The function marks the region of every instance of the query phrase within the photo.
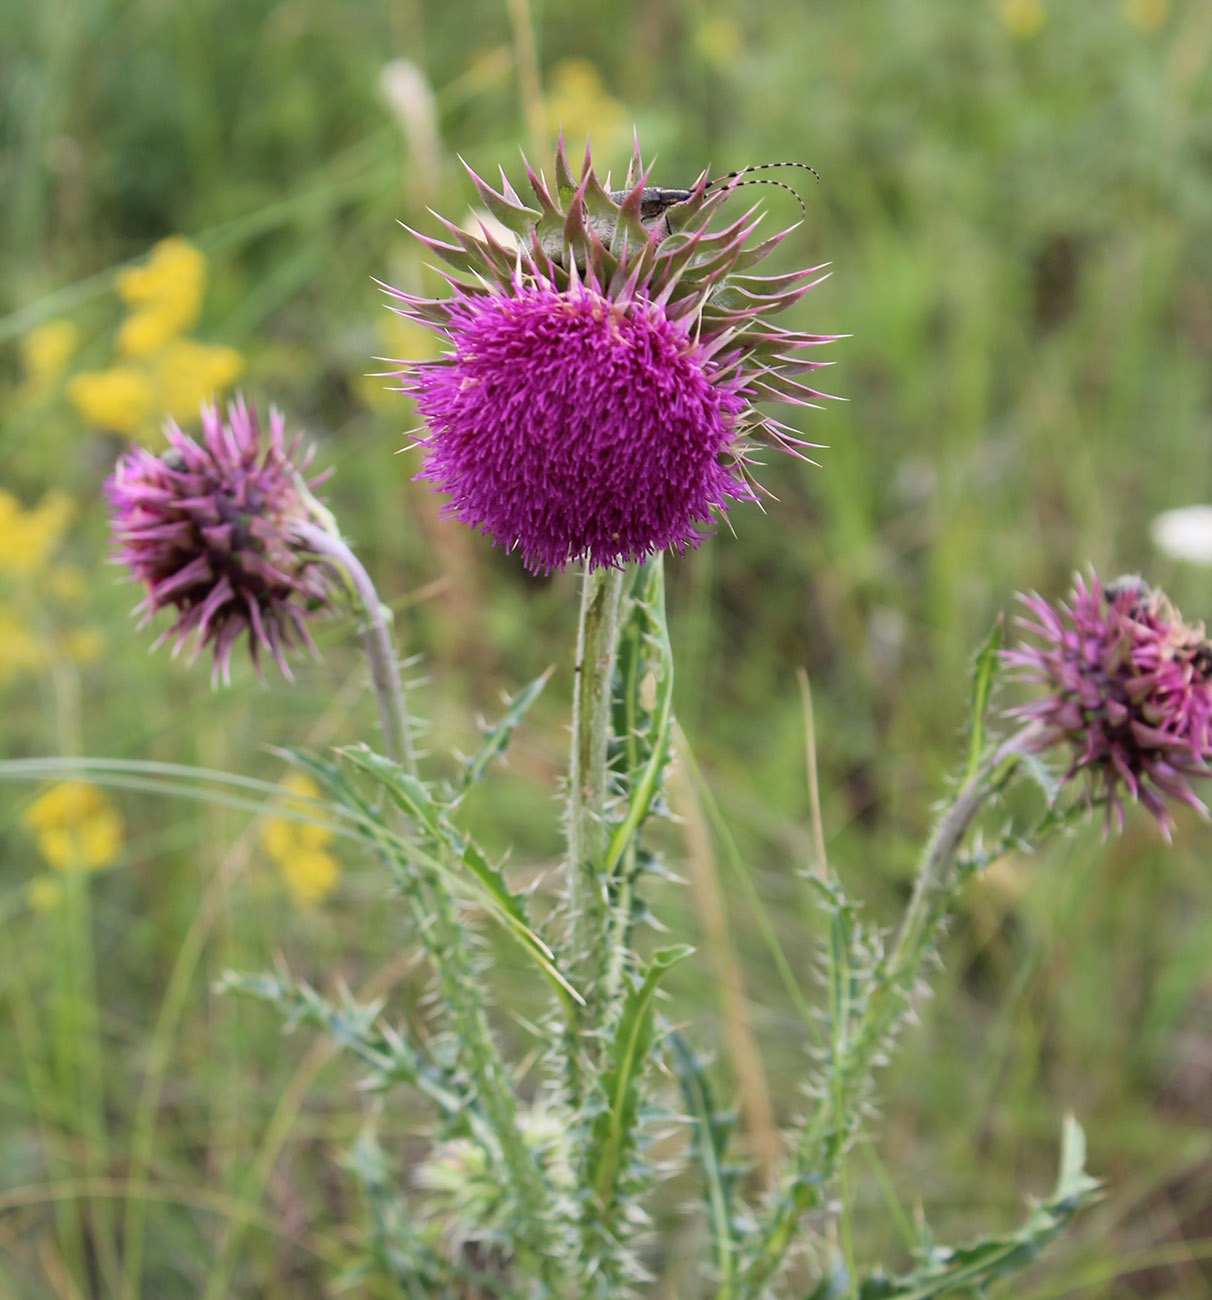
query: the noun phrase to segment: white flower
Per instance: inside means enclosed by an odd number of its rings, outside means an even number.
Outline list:
[[[1212,565],[1212,505],[1194,505],[1165,511],[1154,518],[1151,527],[1152,540],[1160,550],[1173,557],[1205,565]]]

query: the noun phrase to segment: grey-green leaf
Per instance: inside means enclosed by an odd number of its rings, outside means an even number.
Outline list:
[[[477,845],[448,819],[445,807],[437,802],[424,784],[388,758],[362,746],[351,746],[338,751],[348,762],[379,780],[394,803],[413,818],[423,844],[400,843],[400,849],[458,885],[461,874],[456,868],[466,869],[462,883],[516,938],[562,995],[584,1006],[584,1000],[557,965],[553,951],[530,925],[522,897],[511,891],[500,868],[489,861]]]
[[[979,768],[984,746],[985,720],[994,684],[1004,637],[1004,619],[999,615],[993,627],[978,651],[973,662],[972,685],[968,728],[969,734],[968,755],[964,781],[970,780]]]
[[[643,1071],[652,1047],[655,996],[659,982],[667,971],[690,955],[695,950],[687,945],[675,945],[655,952],[641,980],[627,995],[615,1030],[610,1069],[605,1080],[606,1106],[594,1123],[594,1149],[589,1180],[601,1208],[608,1211],[613,1202],[622,1161],[633,1140]]]
[[[863,1300],[924,1300],[954,1292],[981,1292],[990,1284],[1021,1271],[1066,1227],[1078,1210],[1091,1203],[1098,1195],[1100,1185],[1085,1172],[1085,1137],[1075,1118],[1068,1116],[1063,1130],[1060,1166],[1056,1187],[1048,1198],[1034,1203],[1024,1224],[1015,1232],[1002,1236],[990,1236],[959,1248],[935,1247],[923,1255],[917,1267],[905,1273],[891,1276],[878,1272],[865,1277],[851,1293]],[[806,1300],[825,1300],[835,1294],[820,1283]]]
[[[457,793],[461,795],[473,784],[480,780],[491,761],[504,752],[514,731],[539,695],[552,675],[554,668],[549,668],[506,703],[506,711],[499,719],[484,730],[484,740],[476,754],[465,762]]]

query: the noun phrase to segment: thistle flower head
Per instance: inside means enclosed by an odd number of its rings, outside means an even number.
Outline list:
[[[427,1227],[441,1231],[442,1243],[451,1259],[476,1260],[480,1265],[505,1274],[508,1269],[508,1254],[504,1247],[510,1236],[510,1215],[518,1213],[511,1189],[491,1164],[482,1145],[465,1137],[437,1141],[429,1155],[415,1167],[414,1181],[429,1193]],[[554,1189],[565,1195],[574,1189],[573,1157],[566,1126],[553,1111],[540,1102],[518,1110],[518,1125],[523,1143]]]
[[[709,189],[705,176],[674,206],[654,202],[637,149],[624,191],[608,192],[597,179],[587,152],[579,179],[574,177],[561,144],[556,156],[554,188],[527,166],[533,200],[523,201],[502,174],[500,191],[470,174],[490,213],[517,237],[509,249],[485,229],[478,237],[444,221],[455,242],[421,237],[426,246],[454,268],[451,297],[430,300],[389,289],[401,315],[433,327],[451,345],[444,356],[407,365],[399,376],[429,427],[417,440],[427,451],[421,476],[451,496],[444,512],[484,531],[536,571],[551,571],[583,556],[591,565],[621,565],[665,549],[698,546],[714,514],[756,494],[750,459],[756,447],[771,442],[798,455],[809,444],[752,404],[772,400],[808,406],[825,395],[794,378],[823,364],[801,354],[830,336],[799,334],[770,324],[765,317],[789,307],[820,279],[821,267],[768,278],[747,274],[788,232],[749,247],[757,223],[751,212],[717,231],[707,225],[732,188]]]
[[[267,445],[263,445],[255,411],[241,400],[229,405],[226,421],[216,406],[202,407],[202,440],[197,442],[171,423],[165,432],[170,447],[161,457],[137,445],[120,458],[105,486],[117,561],[145,586],[146,596],[138,607],[145,623],[162,608],[174,607],[177,617],[155,642],[174,639],[174,655],[192,638],[194,657],[206,644],[213,648],[212,680],[229,679],[231,649],[245,632],[254,666],[264,648],[289,678],[286,652],[300,645],[316,652],[305,620],[331,601],[331,571],[305,550],[294,529],[308,515],[302,492],[324,476],[303,480],[311,452],[301,455],[298,436],[287,445],[281,415],[271,411]]]
[[[1072,754],[1065,781],[1084,771],[1089,774],[1088,798],[1101,798],[1106,804],[1107,825],[1123,826],[1122,791],[1146,806],[1169,838],[1173,822],[1165,799],[1175,799],[1207,814],[1187,778],[1212,775],[1212,651],[1202,626],[1188,626],[1163,594],[1150,590],[1140,579],[1122,579],[1104,588],[1092,570],[1088,580],[1077,574],[1069,602],[1052,604],[1037,595],[1020,597],[1028,614],[1017,621],[1040,645],[1024,644],[1002,653],[1020,680],[1044,687],[1046,694],[1011,711],[1028,721],[1028,749],[1040,750],[1064,742]]]

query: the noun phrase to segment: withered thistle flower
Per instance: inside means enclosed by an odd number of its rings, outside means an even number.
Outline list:
[[[170,447],[162,456],[136,445],[120,458],[106,485],[116,557],[147,590],[138,608],[144,624],[165,606],[176,609],[176,618],[154,643],[174,640],[174,655],[193,638],[192,660],[208,644],[213,650],[212,680],[229,680],[231,649],[245,632],[254,665],[259,668],[259,651],[267,650],[287,678],[291,677],[285,653],[301,645],[316,653],[306,622],[311,614],[329,604],[333,588],[331,570],[307,551],[295,531],[308,514],[300,489],[315,486],[324,475],[303,480],[312,453],[300,454],[299,436],[286,443],[282,415],[271,410],[267,445],[263,445],[255,410],[239,400],[229,405],[226,422],[216,406],[202,407],[202,441],[195,441],[171,422],[165,432]]]
[[[561,142],[552,189],[527,166],[534,201],[523,202],[502,174],[500,192],[470,173],[490,213],[517,237],[517,248],[507,248],[486,230],[478,238],[444,221],[456,243],[421,236],[424,244],[453,267],[450,298],[427,299],[389,289],[399,314],[432,327],[451,344],[445,356],[407,365],[399,376],[429,427],[417,440],[427,450],[421,475],[451,496],[443,511],[485,532],[536,571],[556,570],[583,556],[592,566],[621,565],[665,549],[695,547],[731,502],[756,496],[750,456],[766,442],[796,453],[812,445],[753,405],[761,400],[810,405],[825,395],[793,378],[824,363],[805,359],[803,351],[832,337],[787,331],[764,319],[792,305],[821,278],[821,266],[768,278],[747,274],[788,232],[747,248],[757,223],[751,211],[723,229],[709,232],[707,224],[732,187],[709,190],[703,176],[685,201],[652,216],[642,207],[646,176],[637,149],[624,191],[612,195],[597,181],[587,152],[579,180],[573,177]]]
[[[1076,574],[1069,602],[1051,604],[1038,595],[1020,597],[1029,614],[1017,622],[1042,644],[1025,644],[1003,652],[1005,661],[1016,669],[1016,679],[1045,687],[1046,694],[1011,711],[1028,721],[1028,748],[1038,750],[1067,743],[1072,755],[1064,780],[1088,773],[1087,798],[1105,801],[1108,827],[1123,828],[1122,790],[1151,811],[1168,839],[1173,823],[1165,798],[1181,801],[1207,815],[1187,778],[1212,774],[1212,653],[1202,626],[1188,626],[1166,598],[1137,579],[1122,579],[1104,588],[1092,570],[1088,580]]]

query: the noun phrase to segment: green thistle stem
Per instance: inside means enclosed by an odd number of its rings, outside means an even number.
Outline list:
[[[611,930],[604,983],[608,1017],[616,1014],[625,992],[625,975],[633,956],[631,951],[638,849],[637,831],[651,809],[663,781],[673,720],[672,701],[674,668],[666,615],[663,555],[659,554],[647,561],[636,573],[629,600],[647,607],[653,625],[654,667],[660,678],[656,696],[651,758],[641,771],[638,736],[641,681],[633,678],[623,682],[622,692],[626,714],[623,744],[626,777],[630,787],[630,807],[610,837],[603,865],[613,901],[609,922]],[[631,672],[636,675],[641,667],[639,654],[631,655]]]
[[[608,963],[610,938],[608,880],[605,870],[608,831],[604,815],[608,789],[607,759],[611,714],[611,693],[619,628],[619,613],[626,572],[618,568],[585,568],[576,656],[567,821],[568,831],[567,890],[570,957],[573,981],[586,997],[589,1008],[582,1018],[595,1028],[599,1017],[597,1004]]]
[[[405,694],[390,626],[391,612],[380,600],[369,574],[348,545],[336,531],[310,522],[301,522],[295,525],[298,537],[312,552],[334,561],[345,576],[363,618],[362,637],[383,732],[385,752],[412,776],[418,775]]]
[[[878,995],[873,999],[871,1032],[859,1040],[861,1050],[870,1036],[878,1039],[894,1020],[911,995],[931,946],[938,923],[959,884],[954,871],[956,853],[972,822],[985,801],[1002,789],[1017,759],[1031,743],[1029,733],[1023,730],[1000,744],[963,785],[936,826],[924,850],[911,898],[887,964],[886,989],[900,992],[900,999],[893,1007],[880,1008]]]
[[[607,865],[608,831],[605,820],[613,680],[619,635],[619,616],[626,575],[622,570],[585,566],[574,672],[572,739],[566,813],[567,852],[563,904],[566,924],[559,961],[586,1001],[582,1008],[563,1000],[556,1009],[558,1026],[552,1062],[580,1177],[587,1178],[592,1159],[592,1125],[587,1122],[586,1095],[601,1084],[602,1031],[609,1007],[604,998],[613,937]],[[577,1255],[582,1255],[592,1210],[569,1197],[559,1208]],[[580,1282],[590,1294],[593,1288],[588,1268]],[[578,1284],[568,1294],[583,1294]]]
[[[875,985],[854,1029],[849,1024],[850,1007],[832,1009],[834,1087],[822,1096],[814,1117],[802,1133],[779,1191],[773,1198],[757,1236],[757,1252],[737,1284],[727,1283],[716,1292],[716,1300],[751,1300],[760,1295],[781,1264],[794,1236],[795,1223],[801,1213],[820,1204],[822,1194],[837,1176],[849,1141],[860,1120],[860,1106],[879,1055],[912,999],[941,922],[962,879],[955,870],[956,854],[981,806],[1004,787],[1020,755],[1030,748],[1031,734],[1025,729],[998,746],[962,786],[936,825],[921,858],[913,892],[891,951],[875,973]]]
[[[547,1192],[539,1168],[519,1128],[516,1105],[486,1013],[487,1000],[463,927],[447,887],[424,871],[415,871],[407,891],[419,935],[434,965],[442,1005],[499,1144],[500,1154],[534,1235],[530,1247],[541,1261],[545,1253],[543,1238]],[[313,552],[335,562],[344,575],[363,618],[363,644],[376,697],[386,753],[412,777],[418,774],[404,689],[388,611],[380,600],[369,574],[328,519],[326,528],[306,521],[297,525],[298,538]]]

